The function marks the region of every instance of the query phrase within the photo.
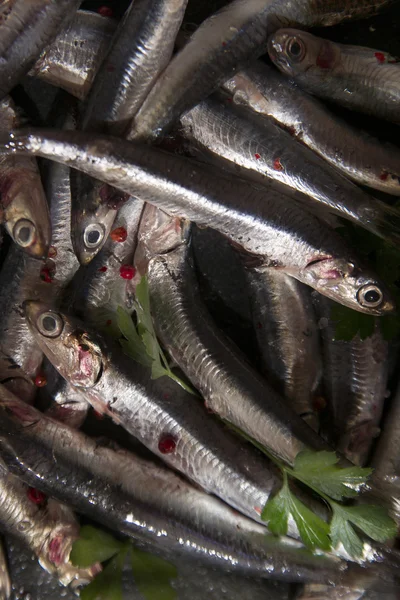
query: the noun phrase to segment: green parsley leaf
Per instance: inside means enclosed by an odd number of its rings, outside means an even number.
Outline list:
[[[337,500],[356,497],[361,486],[365,484],[368,478],[372,474],[372,469],[356,467],[343,468],[337,465],[338,459],[335,453],[323,451],[321,452],[305,451],[299,453],[296,457],[293,473],[294,476],[304,483],[330,497]]]
[[[177,570],[175,566],[168,562],[154,555],[132,548],[131,553],[131,561],[134,579],[139,591],[146,600],[174,600],[176,597],[176,592],[170,585],[171,579],[177,578]]]
[[[146,347],[137,332],[130,314],[121,307],[118,307],[116,315],[117,319],[117,324],[121,333],[125,339],[120,339],[119,341],[124,353],[131,357],[134,360],[147,367],[151,366],[152,361],[147,352]]]
[[[373,334],[375,326],[375,319],[373,316],[356,311],[337,303],[332,306],[330,317],[335,324],[335,341],[351,341],[358,333],[362,341]]]
[[[329,550],[331,546],[329,538],[329,525],[304,505],[290,490],[285,472],[283,486],[279,493],[272,499],[268,501],[262,512],[261,516],[263,520],[268,521],[268,526],[271,531],[278,535],[284,535],[287,531],[288,518],[291,515],[296,523],[301,539],[306,546],[311,549],[320,548],[324,550]]]
[[[81,526],[79,539],[74,542],[70,555],[70,559],[73,565],[84,568],[92,565],[97,562],[104,562],[119,552],[124,544],[117,540],[111,535],[100,529],[89,525]]]
[[[129,544],[125,544],[118,554],[114,556],[101,573],[96,576],[94,580],[83,589],[80,594],[80,598],[83,600],[123,600],[122,595],[122,572],[128,550],[129,550]]]
[[[331,506],[333,511],[333,515],[330,526],[330,535],[333,547],[337,548],[341,543],[350,556],[355,557],[361,556],[363,551],[363,543],[348,521],[342,507],[335,503],[332,503]]]
[[[347,520],[354,524],[373,540],[380,542],[384,542],[389,539],[394,538],[397,534],[397,527],[394,521],[388,515],[384,507],[366,504],[362,505],[341,507],[342,512],[345,513]]]

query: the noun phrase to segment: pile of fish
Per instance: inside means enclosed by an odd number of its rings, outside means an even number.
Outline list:
[[[132,0],[120,23],[100,14],[79,10],[80,0],[0,2],[0,207],[4,232],[0,277],[0,530],[21,539],[37,555],[41,566],[76,593],[102,570],[99,564],[79,569],[69,559],[82,516],[134,540],[135,544],[168,559],[179,558],[223,571],[298,584],[295,591],[301,598],[360,598],[377,589],[378,597],[400,597],[400,555],[393,546],[365,540],[362,558],[354,560],[341,548],[311,553],[303,545],[295,521],[289,520],[287,536],[274,537],[261,517],[263,507],[283,484],[280,469],[236,431],[242,431],[282,463],[292,467],[299,451],[336,449],[342,465],[374,466],[370,492],[400,524],[400,458],[398,440],[400,401],[391,372],[398,346],[385,338],[380,323],[396,309],[393,290],[369,264],[359,246],[342,235],[343,223],[392,249],[400,243],[400,210],[394,203],[400,192],[400,149],[375,138],[342,119],[322,100],[400,124],[400,67],[395,58],[382,50],[332,43],[307,31],[369,16],[393,2],[384,0],[233,0],[203,22],[190,36],[184,22],[187,0]],[[212,248],[202,248],[217,269],[225,252],[237,263],[252,320],[253,352],[245,353],[224,332],[206,300],[195,240],[212,230]],[[19,104],[16,85],[32,77],[58,88],[42,127],[33,127]],[[335,338],[337,304],[375,318],[371,334],[346,341]],[[137,336],[138,302],[146,319],[145,356],[127,350],[129,335]],[[107,438],[89,435],[85,424],[94,416],[118,425]],[[302,488],[298,490],[305,505],[326,519],[327,507]],[[5,556],[1,556],[0,597],[9,598],[11,588]],[[167,356],[169,378],[156,358],[156,335]],[[145,282],[148,297],[137,300]]]

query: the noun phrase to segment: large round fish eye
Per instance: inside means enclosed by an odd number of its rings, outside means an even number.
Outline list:
[[[83,237],[85,246],[90,249],[95,248],[99,246],[103,240],[105,234],[104,227],[100,224],[95,223],[88,225],[84,231]]]
[[[42,335],[46,337],[53,338],[58,337],[61,333],[63,329],[63,321],[61,317],[57,314],[52,312],[44,312],[38,317],[37,322],[37,329]]]
[[[34,224],[30,220],[26,219],[20,219],[15,223],[13,230],[13,236],[15,241],[19,246],[24,247],[28,247],[34,242],[36,234],[36,228]]]
[[[373,308],[377,307],[381,305],[383,301],[383,294],[381,290],[377,286],[373,285],[365,285],[359,289],[357,295],[357,299],[361,306],[368,308]]]
[[[293,37],[288,39],[286,46],[287,53],[290,59],[295,62],[300,62],[304,58],[305,54],[305,47],[303,42],[295,37]]]

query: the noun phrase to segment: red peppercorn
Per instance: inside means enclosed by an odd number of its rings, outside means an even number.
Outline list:
[[[50,269],[46,266],[45,266],[41,269],[40,274],[40,276],[43,281],[47,283],[52,283],[52,278]]]
[[[29,487],[27,491],[27,495],[30,501],[37,505],[41,505],[45,503],[46,501],[46,496],[40,491],[35,488],[31,487]]]
[[[115,229],[110,233],[110,235],[111,239],[116,242],[122,243],[122,242],[126,241],[127,237],[127,232],[125,228],[123,227],[119,227]]]
[[[105,266],[102,267],[97,270],[100,272],[105,272],[107,271],[107,267]]]
[[[276,158],[273,163],[273,167],[275,170],[282,171],[283,169],[283,165],[281,163],[279,158]]]
[[[254,157],[258,160],[262,157],[261,156],[259,153],[255,153]]]
[[[98,10],[97,12],[102,16],[107,17],[113,17],[113,10],[109,7],[105,6],[101,6]]]
[[[173,452],[175,450],[176,446],[176,441],[174,437],[170,435],[167,435],[162,437],[159,441],[158,446],[159,451],[163,454],[169,454]]]
[[[42,374],[38,374],[35,379],[35,385],[38,387],[43,387],[47,385],[47,381],[46,377]]]
[[[55,246],[50,246],[49,249],[48,254],[48,258],[55,258],[57,255],[57,250]]]
[[[120,268],[120,275],[123,279],[130,280],[135,276],[136,270],[133,266],[127,265],[122,265]]]

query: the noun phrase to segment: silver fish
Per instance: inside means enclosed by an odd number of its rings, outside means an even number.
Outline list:
[[[253,172],[262,183],[268,178],[285,185],[278,190],[290,195],[295,191],[303,193],[301,199],[312,209],[314,202],[342,217],[348,219],[380,236],[396,242],[400,241],[400,211],[393,208],[371,197],[331,167],[307,148],[298,144],[291,136],[269,120],[234,107],[215,98],[210,98],[198,105],[180,119],[184,136],[207,151],[222,157],[244,168],[240,173],[245,176],[253,177]]]
[[[48,2],[48,0],[37,0],[33,2],[24,0],[5,0],[0,7],[0,98],[4,97],[19,81],[28,71],[41,52],[44,47],[52,41],[61,27],[66,24],[80,5],[80,0],[59,0],[55,2]]]
[[[278,68],[288,75],[302,88],[316,95],[339,103],[348,108],[356,110],[395,122],[400,122],[400,65],[396,64],[397,60],[388,53],[367,48],[333,43],[305,32],[289,29],[282,29],[274,34],[268,41],[269,55]]]
[[[338,558],[320,553],[312,554],[304,550],[302,544],[284,537],[278,538],[266,532],[265,528],[235,512],[219,500],[194,487],[172,471],[127,452],[106,447],[75,430],[47,418],[35,409],[23,405],[14,397],[1,395],[0,454],[10,469],[32,485],[38,485],[46,493],[67,500],[81,512],[143,543],[150,543],[150,547],[176,558],[180,555],[220,568],[276,579],[291,581],[317,580],[334,582],[347,574],[348,566]]]
[[[11,584],[8,566],[6,553],[3,542],[0,540],[0,600],[9,600],[11,593]]]
[[[41,258],[47,255],[48,248],[50,243],[51,231],[49,212],[46,199],[36,161],[25,157],[16,158],[2,156],[0,160],[0,218],[14,242],[30,255],[36,258]],[[0,102],[0,132],[8,131],[19,124],[19,119],[14,105],[11,99],[7,97]]]
[[[241,429],[266,447],[281,460],[293,465],[297,453],[309,447],[324,449],[324,442],[298,417],[290,411],[284,401],[251,367],[233,344],[220,332],[201,300],[189,249],[184,230],[179,243],[176,239],[178,235],[169,233],[168,229],[179,230],[179,224],[172,218],[164,217],[158,212],[153,219],[153,231],[148,229],[149,215],[140,233],[145,239],[149,262],[147,270],[151,308],[155,326],[161,341],[173,359],[203,396],[208,409]]]
[[[95,136],[86,133],[30,130],[23,132],[12,132],[0,146],[0,153],[25,153],[39,155],[71,166],[118,187],[127,193],[161,208],[171,215],[184,217],[204,226],[211,226],[227,236],[238,246],[257,257],[263,265],[279,269],[335,300],[362,312],[378,315],[393,311],[394,305],[390,294],[382,282],[361,263],[344,243],[343,239],[291,200],[286,202],[284,196],[268,194],[237,178],[233,178],[200,163],[158,150],[111,138]]]
[[[232,95],[233,102],[250,108],[261,115],[272,118],[279,124],[288,130],[290,134],[310,148],[348,177],[356,182],[393,195],[400,195],[400,152],[396,146],[381,141],[352,126],[334,114],[315,98],[305,93],[291,81],[264,63],[258,62],[237,73],[233,78],[224,83],[223,89]]]
[[[144,140],[158,137],[164,132],[183,114],[204,99],[224,81],[229,78],[247,62],[264,53],[268,36],[280,27],[300,24],[306,27],[332,25],[348,18],[358,18],[373,13],[382,6],[388,4],[387,0],[376,1],[336,0],[328,4],[323,0],[235,0],[205,20],[194,33],[185,46],[173,59],[154,85],[133,122],[133,126],[129,135],[129,139]]]
[[[28,74],[55,86],[60,87],[81,100],[85,98],[92,84],[94,78],[106,53],[116,28],[115,21],[93,12],[79,10],[68,27],[60,31],[56,38],[46,46],[37,61]]]
[[[262,369],[268,379],[287,400],[290,405],[313,429],[318,430],[318,415],[313,406],[313,398],[321,378],[322,368],[320,356],[319,333],[309,291],[303,284],[284,274],[272,269],[251,268],[246,270],[253,321],[259,349]]]

